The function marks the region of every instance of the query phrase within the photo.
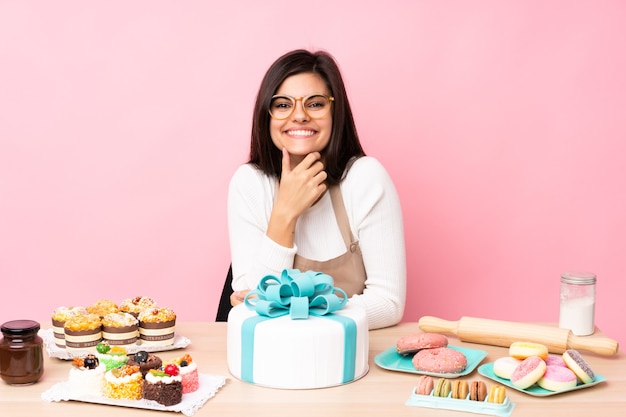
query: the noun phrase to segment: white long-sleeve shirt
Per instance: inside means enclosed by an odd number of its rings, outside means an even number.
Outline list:
[[[273,205],[277,185],[275,178],[267,176],[251,164],[245,164],[238,168],[231,179],[228,195],[228,221],[233,274],[233,290],[254,289],[265,275],[279,275],[283,269],[293,268],[295,254],[314,260],[321,261],[332,259],[346,252],[346,247],[338,228],[329,193],[325,193],[320,200],[301,215],[297,222],[294,239],[294,246],[290,248],[282,246],[267,237],[266,233]],[[402,319],[406,294],[406,261],[402,215],[400,203],[394,184],[383,166],[373,157],[363,157],[356,160],[341,183],[340,187],[353,236],[359,242],[367,275],[363,294],[354,295],[349,301],[366,308],[370,330],[395,325]]]

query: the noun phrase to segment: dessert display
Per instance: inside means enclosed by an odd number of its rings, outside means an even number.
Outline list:
[[[97,357],[101,363],[105,365],[107,371],[114,369],[126,364],[128,360],[127,352],[125,348],[120,346],[115,346],[111,347],[108,343],[104,342],[100,342],[97,346]]]
[[[234,307],[230,312],[227,324],[227,356],[228,368],[233,376],[246,382],[277,388],[292,389],[320,388],[344,384],[358,379],[367,373],[369,344],[367,317],[364,309],[349,302],[344,291],[333,286],[334,281],[330,276],[312,271],[284,270],[280,277],[270,276],[264,277],[257,288],[249,293],[244,303]],[[322,299],[327,304],[321,305]]]
[[[68,384],[71,395],[75,398],[79,398],[85,396],[98,396],[103,394],[104,378],[106,370],[105,365],[100,363],[97,357],[91,353],[83,358],[78,357],[73,359],[72,367],[69,372]]]
[[[114,399],[122,399],[137,400],[142,398],[143,377],[142,376],[138,366],[123,365],[123,366],[111,369],[105,373],[105,380],[103,393],[106,397]]]
[[[128,355],[128,360],[125,364],[130,365],[139,366],[141,373],[145,377],[147,373],[151,370],[157,370],[161,368],[162,364],[162,360],[157,356],[151,353],[144,351],[139,351],[134,354]]]
[[[141,343],[145,345],[162,346],[172,345],[174,342],[176,315],[172,309],[165,307],[160,308],[154,307],[142,311],[138,314],[139,326],[139,331]]]
[[[182,378],[179,374],[179,369],[177,365],[172,363],[165,366],[163,370],[159,370],[151,369],[145,376],[143,383],[143,398],[149,400],[153,400],[163,405],[168,406],[174,405],[180,403],[183,395]]]
[[[51,318],[54,340],[55,344],[61,348],[65,348],[65,335],[64,326],[66,321],[71,317],[79,315],[83,315],[87,314],[87,310],[83,307],[72,307],[60,306],[53,311]]]
[[[110,345],[126,346],[135,345],[139,337],[139,323],[136,317],[129,313],[121,312],[107,313],[102,319],[102,339]]]
[[[197,363],[193,361],[193,358],[188,354],[186,354],[181,357],[171,361],[177,365],[178,365],[182,381],[183,393],[188,393],[193,392],[197,390],[199,386],[199,379]]]
[[[90,313],[83,315],[78,315],[68,318],[64,325],[65,348],[69,351],[93,351],[102,338],[102,329],[100,316]]]

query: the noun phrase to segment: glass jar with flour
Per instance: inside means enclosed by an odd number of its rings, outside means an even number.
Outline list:
[[[593,334],[595,329],[594,319],[595,311],[596,285],[596,274],[588,272],[565,272],[561,275],[560,304],[559,327],[563,328],[570,329],[574,335],[580,336],[584,336]]]

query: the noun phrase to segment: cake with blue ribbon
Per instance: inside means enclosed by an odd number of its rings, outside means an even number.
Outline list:
[[[235,377],[245,382],[274,388],[293,389],[309,389],[336,386],[355,381],[368,372],[368,329],[366,313],[363,308],[350,303],[345,291],[334,286],[333,278],[318,271],[283,270],[280,276],[269,275],[261,279],[257,288],[249,292],[242,304],[233,308],[229,314],[227,328],[227,359],[230,372]]]

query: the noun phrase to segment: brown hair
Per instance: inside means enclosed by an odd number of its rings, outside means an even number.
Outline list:
[[[291,76],[303,73],[313,73],[319,75],[325,82],[330,93],[334,98],[332,109],[333,125],[329,142],[327,146],[322,152],[328,185],[335,185],[341,182],[343,174],[351,160],[365,155],[358,137],[351,109],[348,101],[344,83],[339,69],[333,57],[325,51],[310,52],[302,49],[289,52],[282,56],[270,66],[261,83],[254,107],[249,163],[254,164],[267,175],[280,178],[282,167],[282,151],[276,147],[272,141],[269,128],[270,118],[268,110],[271,99],[285,79]]]

